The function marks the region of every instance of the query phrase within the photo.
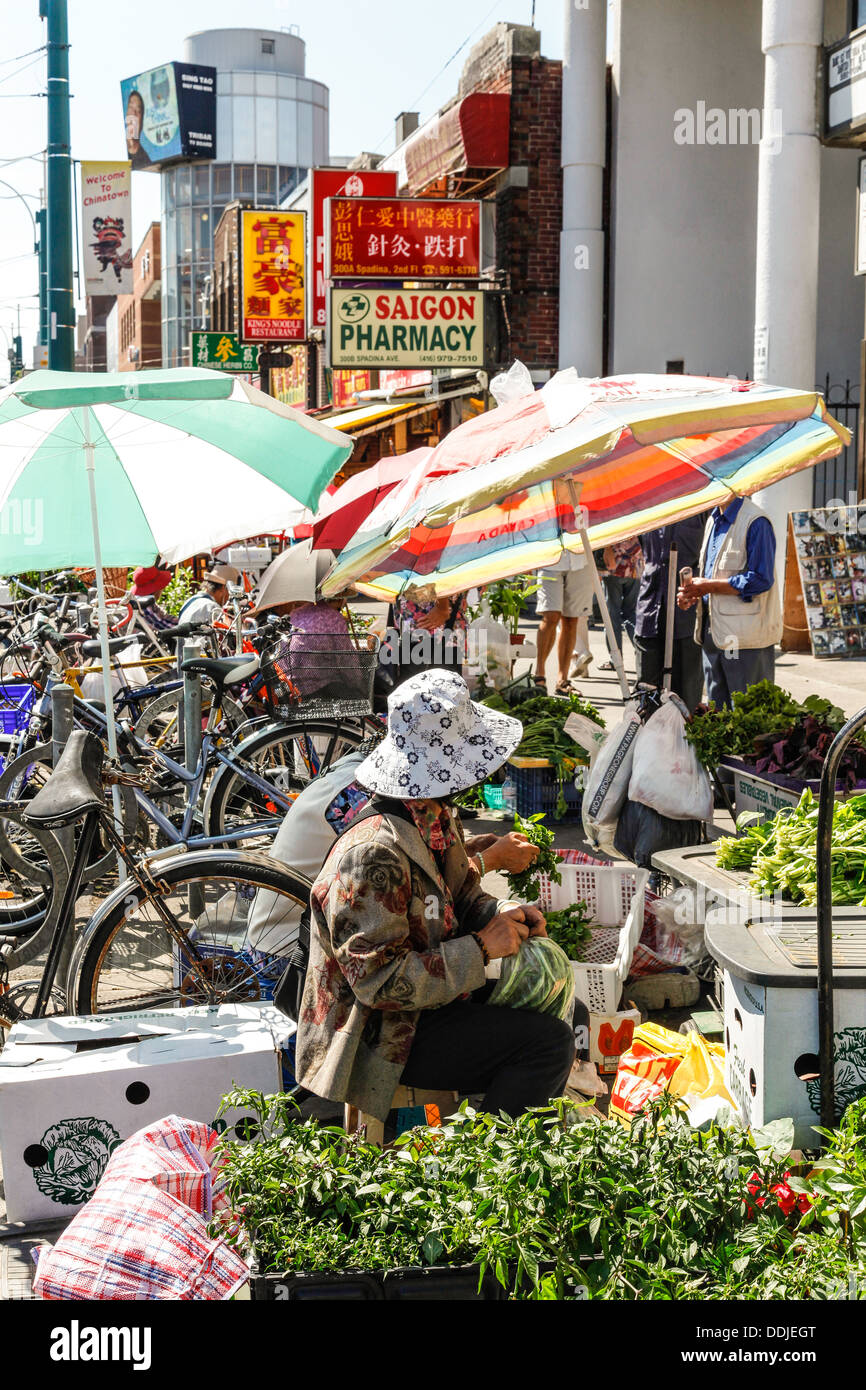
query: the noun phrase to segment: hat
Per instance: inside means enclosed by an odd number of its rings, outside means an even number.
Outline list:
[[[133,573],[133,592],[136,597],[145,597],[161,593],[172,580],[172,572],[156,566],[138,567]]]
[[[357,769],[357,781],[375,793],[402,799],[442,798],[486,780],[512,753],[524,735],[520,721],[472,701],[465,681],[454,672],[434,668],[411,677],[388,697],[388,735]]]
[[[222,562],[211,566],[204,574],[204,580],[214,582],[225,585],[230,583],[239,584],[241,577],[241,573],[236,567]]]

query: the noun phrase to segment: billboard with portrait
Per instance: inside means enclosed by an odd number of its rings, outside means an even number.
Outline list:
[[[184,159],[211,159],[216,157],[216,69],[202,65],[172,62],[125,79],[121,83],[127,151],[133,170],[159,169],[163,164]]]

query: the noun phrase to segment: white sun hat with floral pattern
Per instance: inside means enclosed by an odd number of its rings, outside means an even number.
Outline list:
[[[415,675],[399,686],[388,698],[388,732],[386,738],[357,768],[356,779],[363,786],[380,795],[410,800],[445,797],[484,781],[504,763],[522,739],[523,729],[519,720],[472,701],[465,681],[453,672],[435,668]]]

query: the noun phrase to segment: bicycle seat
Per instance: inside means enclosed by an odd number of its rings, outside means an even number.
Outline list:
[[[27,805],[23,815],[24,820],[38,828],[50,829],[70,825],[95,810],[104,808],[100,775],[104,759],[103,747],[98,737],[88,730],[73,730],[57,765],[44,786]]]
[[[137,596],[132,595],[128,601],[131,607],[139,611],[145,611],[155,603],[155,595]]]
[[[108,645],[109,653],[114,654],[121,651],[133,642],[138,640],[138,636],[123,636],[109,639]],[[86,658],[101,658],[101,643],[97,639],[84,642],[81,647],[82,655]]]
[[[220,690],[223,686],[235,684],[252,676],[259,670],[260,659],[256,653],[238,656],[215,659],[211,658],[193,658],[182,663],[182,670],[201,675],[212,681]]]

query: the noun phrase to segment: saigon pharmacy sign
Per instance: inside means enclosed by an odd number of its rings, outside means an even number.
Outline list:
[[[331,289],[330,360],[332,367],[392,368],[397,367],[478,367],[484,365],[484,295],[478,291],[434,291]]]

